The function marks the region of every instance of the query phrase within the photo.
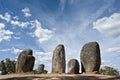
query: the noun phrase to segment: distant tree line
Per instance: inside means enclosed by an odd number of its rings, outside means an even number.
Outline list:
[[[108,66],[104,66],[104,67],[100,69],[99,73],[105,75],[119,75],[119,71],[118,70],[113,68],[113,67]]]
[[[11,58],[7,58],[4,60],[0,61],[0,74],[2,75],[14,73],[17,71],[15,71],[16,67],[16,61],[14,60],[9,59]],[[35,74],[39,73],[36,71],[38,70],[36,70],[31,71]],[[46,70],[44,70],[43,74],[47,74],[48,71]]]
[[[0,61],[0,67],[1,75],[10,74],[11,73],[15,73],[15,71],[16,61],[9,59],[11,58],[7,58],[4,60]]]
[[[37,70],[36,69],[31,72],[34,74],[39,74]],[[41,73],[43,74],[47,74],[48,72],[49,71],[45,70]]]

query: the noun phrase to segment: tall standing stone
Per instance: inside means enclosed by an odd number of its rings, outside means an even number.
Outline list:
[[[65,73],[66,62],[65,61],[65,52],[64,45],[60,44],[55,48],[55,49],[53,53],[52,62],[52,73]]]
[[[34,56],[31,55],[33,55],[33,51],[30,49],[26,49],[22,51],[18,57],[16,65],[16,71],[17,73],[26,72],[31,72],[33,69],[35,60]]]
[[[71,59],[68,63],[68,73],[73,74],[78,74],[79,72],[79,63],[77,59]]]
[[[44,71],[44,64],[40,64],[38,67],[38,72],[37,70],[38,74],[42,74]]]
[[[82,48],[80,56],[82,69],[82,72],[89,73],[95,73],[99,72],[99,70],[101,63],[100,51],[99,44],[96,42],[88,42],[90,43],[86,43]]]

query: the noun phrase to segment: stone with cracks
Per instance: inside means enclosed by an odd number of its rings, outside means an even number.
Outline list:
[[[34,63],[35,61],[35,57],[31,55],[33,55],[33,51],[30,49],[26,49],[22,51],[18,57],[16,64],[16,71],[17,73],[30,72],[33,70]]]
[[[79,72],[79,63],[77,59],[71,59],[68,63],[68,73],[71,74],[78,74]]]
[[[65,73],[66,62],[65,61],[65,52],[64,45],[60,44],[55,48],[55,49],[53,53],[52,62],[52,73]]]
[[[81,62],[82,72],[85,73],[94,73],[92,74],[97,73],[99,72],[99,70],[101,63],[100,51],[99,44],[96,42],[88,42],[90,43],[86,43],[82,48],[80,56]]]

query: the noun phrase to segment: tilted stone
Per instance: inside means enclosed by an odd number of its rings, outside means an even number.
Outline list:
[[[32,71],[34,66],[35,58],[33,55],[32,57],[33,53],[31,49],[26,49],[22,51],[18,57],[16,65],[16,71],[17,73],[26,72],[31,72]]]

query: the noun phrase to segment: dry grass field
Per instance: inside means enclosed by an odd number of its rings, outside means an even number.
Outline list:
[[[109,76],[105,75],[91,74],[11,74],[9,75],[2,75],[0,76],[0,80],[120,80],[120,76]]]

